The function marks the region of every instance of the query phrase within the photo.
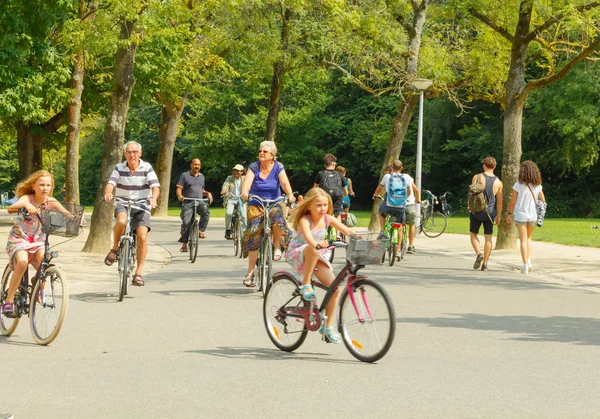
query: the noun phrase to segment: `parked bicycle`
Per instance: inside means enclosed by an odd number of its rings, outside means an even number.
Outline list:
[[[256,202],[263,207],[265,214],[263,218],[263,234],[256,264],[253,276],[253,282],[264,296],[271,281],[271,277],[273,254],[273,241],[271,235],[271,224],[269,216],[271,209],[283,201],[283,197],[279,197],[273,200],[264,199],[256,195],[250,195],[248,199]]]
[[[66,276],[61,269],[50,262],[59,255],[49,246],[49,236],[53,234],[59,236],[71,238],[79,234],[84,208],[70,203],[63,202],[59,203],[67,210],[68,214],[56,210],[43,208],[38,215],[43,231],[46,235],[44,247],[44,258],[35,274],[30,279],[28,269],[24,273],[14,299],[14,317],[8,317],[0,312],[0,334],[9,336],[13,334],[22,316],[28,315],[30,320],[30,327],[34,339],[38,344],[45,345],[50,344],[59,334],[67,312],[69,295]],[[0,285],[0,307],[6,300],[13,271],[8,264],[3,273]]]
[[[442,212],[434,210],[435,205],[438,204],[438,198],[431,192],[427,190],[422,190],[426,195],[426,199],[421,201],[421,212],[420,223],[417,230],[419,233],[423,232],[427,237],[434,238],[439,236],[446,230],[448,221],[446,216]]]
[[[449,199],[452,194],[448,191],[443,193],[443,194],[439,196],[439,201],[441,212],[447,217],[451,217],[454,215],[454,211],[452,207],[448,202]]]
[[[354,357],[364,362],[374,362],[382,358],[391,347],[395,334],[396,321],[394,307],[389,296],[382,286],[357,272],[366,265],[380,263],[386,248],[387,238],[379,237],[379,233],[369,233],[361,236],[351,235],[348,243],[332,242],[331,247],[347,247],[345,266],[338,274],[329,288],[313,280],[312,286],[327,291],[320,306],[316,300],[310,302],[302,299],[299,289],[300,281],[292,274],[286,271],[279,271],[273,275],[273,283],[269,288],[263,304],[263,317],[268,336],[275,346],[284,351],[290,352],[300,347],[306,338],[309,331],[317,331],[326,321],[325,309],[336,290],[343,285],[338,310],[338,328],[345,346]]]
[[[188,198],[184,197],[183,200],[194,201],[192,221],[189,232],[188,237],[188,248],[189,256],[191,263],[195,263],[197,256],[198,249],[199,231],[199,217],[197,209],[200,202],[206,202],[210,201],[206,198]]]
[[[405,258],[408,247],[408,229],[406,223],[399,223],[392,221],[392,217],[395,221],[395,216],[387,215],[383,233],[390,239],[387,243],[388,262],[389,266],[393,266],[396,259],[400,260]],[[381,262],[385,263],[385,252]]]

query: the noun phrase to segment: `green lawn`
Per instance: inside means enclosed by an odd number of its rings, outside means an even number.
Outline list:
[[[546,219],[542,228],[536,228],[532,239],[538,241],[542,241],[568,245],[575,245],[600,248],[600,229],[592,229],[591,226],[600,226],[600,219],[563,219],[551,218]],[[455,216],[449,218],[446,232],[458,234],[468,234],[469,226],[469,220],[468,216]],[[357,217],[358,223],[358,227],[367,227],[370,219],[370,211],[351,211]],[[210,207],[211,217],[218,218],[224,218],[225,214],[224,208],[220,206]],[[169,216],[179,216],[180,211],[180,207],[169,207],[168,212]],[[86,211],[92,212],[93,207],[86,207]]]

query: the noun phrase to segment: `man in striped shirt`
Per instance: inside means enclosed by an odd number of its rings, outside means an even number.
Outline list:
[[[150,223],[150,209],[155,208],[160,191],[159,181],[151,165],[140,158],[142,154],[142,147],[138,142],[130,141],[124,145],[124,154],[126,161],[116,165],[106,186],[104,192],[105,201],[110,202],[113,198],[113,192],[116,188],[116,197],[133,200],[142,199],[148,199],[132,210],[131,228],[137,233],[137,265],[132,285],[143,286],[144,282],[142,275],[142,271],[147,253],[147,233],[151,230]],[[127,209],[123,203],[117,203],[114,214],[117,221],[114,228],[113,246],[105,259],[105,264],[111,266],[117,257],[119,240],[125,229],[127,218]]]

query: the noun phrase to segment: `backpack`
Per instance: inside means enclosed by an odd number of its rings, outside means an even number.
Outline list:
[[[331,197],[333,201],[335,201],[342,198],[344,194],[343,186],[342,183],[341,174],[336,171],[326,170],[321,172],[322,175],[319,187],[325,190]]]
[[[389,206],[394,207],[405,207],[408,194],[407,188],[407,184],[406,180],[403,175],[391,173],[388,181],[387,190],[387,202]]]
[[[468,195],[468,205],[471,212],[474,213],[486,211],[488,208],[488,201],[485,192],[485,183],[480,183],[481,175],[480,173],[477,178],[477,182],[470,185]]]

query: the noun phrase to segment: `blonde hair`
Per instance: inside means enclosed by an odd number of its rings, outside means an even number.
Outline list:
[[[51,173],[45,170],[38,170],[32,174],[26,179],[18,184],[15,190],[15,196],[20,197],[26,195],[34,194],[34,190],[33,188],[38,180],[42,177],[50,177],[52,185],[49,195],[52,196],[54,189],[54,179]]]
[[[327,214],[331,215],[333,212],[333,207],[331,198],[329,194],[324,190],[318,187],[314,187],[307,192],[304,196],[304,200],[297,208],[296,213],[293,220],[293,229],[297,231],[300,220],[305,216],[310,213],[310,207],[317,198],[324,197],[328,198],[328,209]]]

